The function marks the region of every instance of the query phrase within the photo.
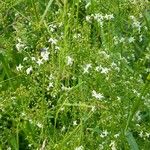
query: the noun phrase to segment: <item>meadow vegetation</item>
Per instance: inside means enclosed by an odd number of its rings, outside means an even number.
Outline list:
[[[36,0],[0,0],[0,149],[4,150],[150,150],[150,38],[150,0]]]

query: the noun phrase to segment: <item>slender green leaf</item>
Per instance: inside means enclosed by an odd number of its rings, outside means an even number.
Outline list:
[[[49,9],[53,1],[54,0],[49,0],[49,2],[41,18],[40,23],[40,25],[43,21],[45,17],[46,16]]]
[[[126,134],[126,136],[128,143],[130,146],[131,150],[139,150],[138,145],[136,142],[136,141],[132,133],[128,131]]]

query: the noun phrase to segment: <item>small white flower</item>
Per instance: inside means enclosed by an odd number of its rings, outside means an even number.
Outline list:
[[[16,71],[21,71],[23,67],[20,63],[16,68],[18,70]]]
[[[111,150],[117,150],[116,146],[115,141],[111,141],[110,145],[109,145],[111,148]]]
[[[94,69],[98,72],[101,70],[101,66],[98,66]]]
[[[95,14],[94,17],[94,19],[98,21],[99,22],[103,21],[104,17],[102,14]]]
[[[141,34],[139,37],[139,42],[142,42],[143,40],[143,36]]]
[[[139,135],[142,139],[144,135],[143,136],[143,131],[141,131]]]
[[[108,59],[110,58],[110,54],[109,56],[105,51],[100,51],[99,53],[103,58]]]
[[[32,145],[33,144],[28,144],[28,147],[31,147]]]
[[[18,43],[16,45],[17,50],[20,51],[21,51],[22,48],[24,48],[24,44]]]
[[[91,111],[94,112],[95,112],[96,109],[95,106],[92,106],[92,107]]]
[[[86,74],[84,73],[89,73],[89,69],[93,66],[90,64],[86,64],[86,66],[82,69],[84,69],[83,73]]]
[[[107,13],[104,17],[106,20],[110,20],[114,19],[114,15],[112,14],[108,15]]]
[[[86,16],[86,21],[90,23],[91,23],[91,16]]]
[[[106,68],[101,67],[103,68],[101,68],[101,73],[104,74],[108,74],[108,73],[110,69]]]
[[[82,145],[80,146],[75,148],[75,150],[83,150],[84,148]]]
[[[39,128],[43,128],[43,125],[41,123],[37,123],[37,125]]]
[[[101,138],[104,138],[105,137],[109,134],[107,130],[104,130],[100,135]]]
[[[56,45],[58,41],[59,40],[51,38],[47,41],[53,45]]]
[[[32,66],[31,65],[28,69],[27,67],[26,73],[29,74],[31,73],[33,69],[32,70]]]
[[[77,120],[73,121],[73,126],[76,126],[77,125],[77,121],[75,121]]]
[[[132,25],[134,27],[140,29],[141,27],[140,22],[138,21],[134,21]]]
[[[60,47],[56,46],[55,47],[55,53],[57,53],[60,49]]]
[[[41,63],[42,65],[43,63],[42,59],[38,59],[36,62],[40,67]]]
[[[23,111],[21,114],[22,117],[25,117],[26,115]]]
[[[61,132],[63,132],[67,129],[66,128],[64,125],[61,130]]]
[[[50,80],[54,79],[54,77],[51,73],[50,76],[47,78]]]
[[[100,100],[104,98],[104,96],[102,94],[98,93],[94,90],[92,92],[92,96],[95,97],[95,98]]]
[[[65,87],[63,84],[61,88],[63,91],[70,91],[71,89],[71,87]]]
[[[133,20],[135,20],[135,17],[132,15],[129,17]]]
[[[25,45],[21,43],[17,43],[16,46],[17,51],[20,52],[22,51],[25,46]]]
[[[28,59],[28,57],[24,57],[23,61],[27,61]]]
[[[133,43],[135,40],[135,38],[133,37],[131,37],[128,39],[129,43]]]
[[[119,134],[115,134],[114,137],[117,138],[121,135],[118,133]]]
[[[119,41],[121,43],[123,43],[125,40],[124,36],[123,38],[122,36]]]
[[[51,88],[53,87],[53,83],[51,82],[50,82],[48,87]]]
[[[46,50],[47,51],[42,51],[41,54],[41,56],[44,61],[48,61],[49,59],[49,55],[50,53]]]
[[[31,60],[34,61],[36,60],[35,57],[31,57]]]
[[[148,139],[150,137],[150,133],[148,133],[146,132],[145,134]]]
[[[53,82],[50,82],[47,88],[48,92],[49,90],[49,89],[54,87],[53,84]]]
[[[72,66],[73,64],[73,60],[74,62],[73,58],[72,58],[69,56],[65,57],[67,58],[67,64],[68,66]]]
[[[137,120],[137,121],[141,121],[142,118],[141,117],[140,111],[137,111],[135,115],[135,116]]]
[[[103,144],[99,144],[99,150],[103,150],[104,148]]]
[[[113,37],[114,43],[116,46],[120,41],[118,36],[115,36]]]

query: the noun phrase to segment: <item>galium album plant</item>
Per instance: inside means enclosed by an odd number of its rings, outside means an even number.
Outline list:
[[[111,1],[107,0],[42,0],[37,1],[33,0],[29,1],[1,0],[0,19],[0,102],[0,149],[13,150],[96,150],[149,150],[150,144],[150,94],[149,90],[150,86],[150,2],[147,0],[115,0]]]

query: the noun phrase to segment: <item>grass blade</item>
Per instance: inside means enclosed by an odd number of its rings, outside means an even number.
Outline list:
[[[48,4],[41,18],[40,23],[40,25],[43,21],[45,17],[46,16],[49,9],[53,1],[54,0],[49,0]]]
[[[127,140],[130,146],[131,150],[139,150],[138,146],[135,139],[132,134],[131,132],[127,132],[126,135]]]

